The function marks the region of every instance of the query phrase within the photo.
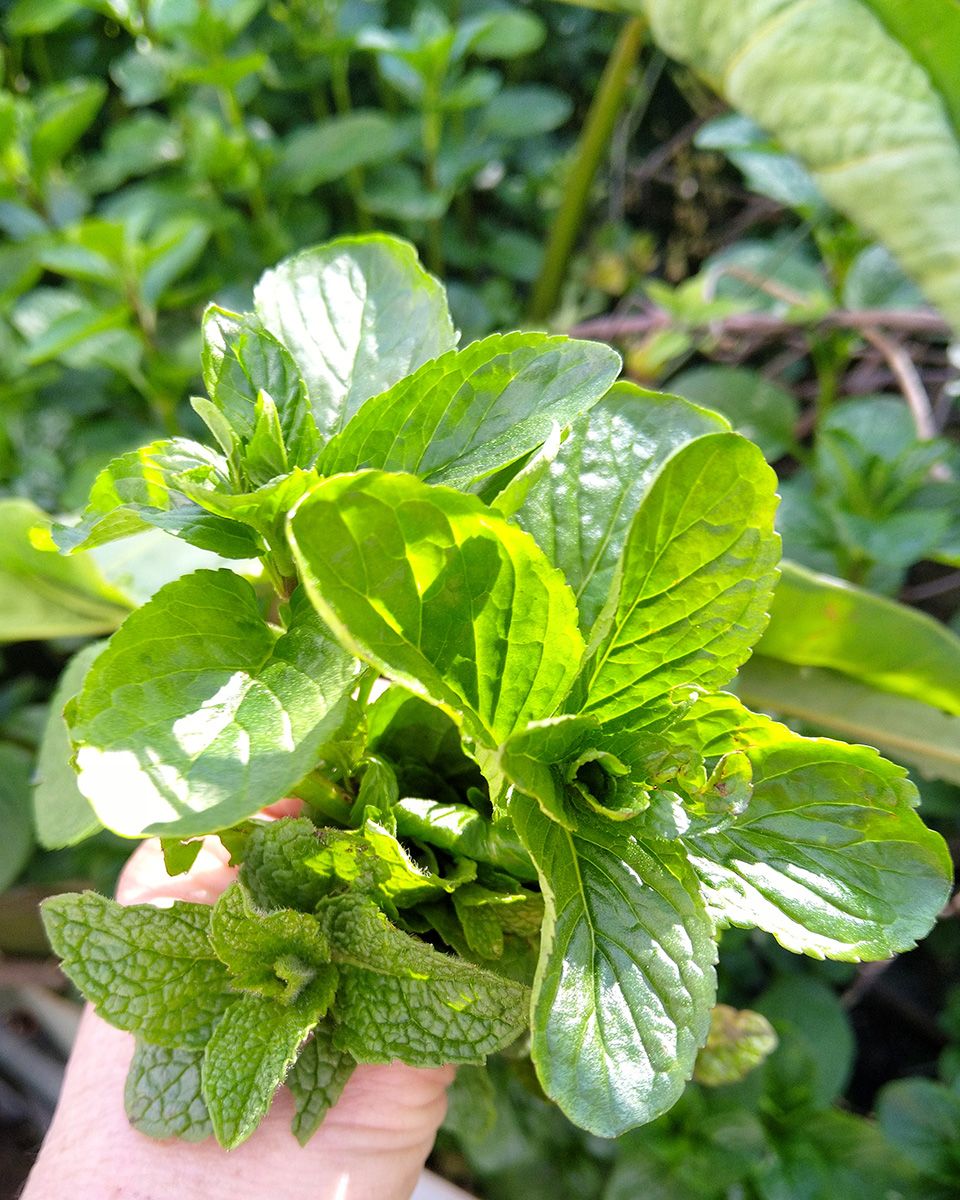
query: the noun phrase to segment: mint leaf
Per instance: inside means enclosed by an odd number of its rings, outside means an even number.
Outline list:
[[[532,535],[554,564],[561,568],[575,594],[585,637],[592,631],[611,587],[617,562],[623,549],[634,514],[660,468],[675,450],[692,440],[728,428],[722,417],[678,398],[649,391],[623,381],[615,385],[599,405],[575,423],[548,469],[533,483],[516,515],[517,522]]]
[[[777,1047],[777,1035],[767,1018],[759,1013],[748,1010],[739,1010],[724,1004],[717,1004],[712,1011],[710,1029],[707,1039],[697,1058],[694,1076],[695,1082],[713,1087],[739,1082],[768,1057]]]
[[[320,1126],[326,1113],[337,1101],[356,1064],[352,1057],[335,1048],[333,1034],[335,1029],[331,1023],[324,1021],[317,1025],[312,1035],[301,1051],[289,1073],[286,1082],[294,1098],[296,1109],[292,1124],[292,1131],[301,1145],[305,1145]]]
[[[308,914],[286,909],[265,913],[254,908],[240,883],[233,883],[221,896],[214,907],[209,936],[217,955],[231,972],[231,985],[287,1004],[328,1006],[336,986],[336,969],[330,966],[330,946],[316,919]]]
[[[322,901],[319,911],[340,971],[340,983],[332,1011],[337,1023],[334,1044],[361,1062],[388,1062],[397,1058],[412,1065],[437,1066],[447,1063],[476,1063],[515,1040],[526,1029],[528,990],[519,984],[436,950],[391,926],[373,902],[359,896],[341,896]]]
[[[265,910],[288,908],[311,912],[329,889],[329,884],[306,864],[317,855],[320,846],[317,829],[308,818],[289,818],[258,825],[253,829],[247,842],[239,878],[255,905]]]
[[[679,685],[722,686],[732,677],[763,629],[779,556],[779,539],[773,531],[776,478],[757,447],[733,433],[704,435],[678,451],[661,469],[631,524],[610,597],[595,631],[596,647],[582,674],[583,711],[594,714],[606,725],[630,726],[648,719],[651,706],[662,706],[671,690]]]
[[[3,840],[0,844],[0,891],[9,886],[17,877],[30,859],[34,846],[34,834],[29,802],[32,755],[25,747],[0,741],[0,827],[3,831]]]
[[[340,239],[299,253],[265,274],[255,289],[256,312],[267,330],[285,344],[304,379],[317,426],[324,437],[338,432],[366,399],[386,390],[423,363],[454,347],[455,337],[442,286],[422,269],[411,244],[381,234]]]
[[[226,422],[232,435],[223,448],[228,455],[240,448],[240,457],[248,467],[257,461],[254,444],[258,426],[258,408],[263,411],[263,393],[268,396],[274,408],[287,467],[311,467],[321,442],[307,397],[305,385],[293,359],[281,342],[266,330],[258,318],[252,313],[238,314],[210,305],[203,317],[203,366],[204,382],[211,401]],[[265,483],[264,472],[250,473],[251,482]],[[212,431],[216,437],[218,430],[211,425]]]
[[[398,832],[403,836],[420,840],[445,851],[497,867],[523,880],[537,880],[537,874],[525,849],[507,823],[490,821],[469,805],[448,803],[418,798],[402,798],[395,808]]]
[[[537,333],[496,334],[430,361],[383,393],[367,401],[324,450],[319,466],[328,475],[367,467],[413,473],[429,481],[465,490],[500,468],[515,461],[545,442],[555,424],[563,427],[604,395],[618,374],[620,357],[607,346]]]
[[[583,645],[571,592],[531,539],[474,498],[404,476],[369,472],[325,480],[297,506],[288,525],[293,551],[309,594],[326,621],[361,657],[392,678],[463,718],[468,734],[493,747],[529,717],[552,714],[565,696],[578,664]]]
[[[574,833],[546,817],[535,801],[517,792],[509,807],[519,834],[537,866],[546,907],[532,1009],[532,1057],[544,1090],[576,1124],[600,1136],[612,1137],[660,1115],[676,1101],[692,1073],[698,1048],[706,1038],[715,988],[713,927],[697,892],[696,880],[670,844],[636,841],[602,818],[582,817]]]
[[[61,958],[63,970],[104,1019],[121,1029],[132,1031],[151,1043],[184,1047],[203,1047],[213,1026],[231,1002],[226,969],[217,959],[209,938],[212,910],[205,905],[177,902],[163,911],[145,904],[125,907],[92,892],[62,894],[43,901],[41,908],[44,926],[53,951]]]
[[[275,1093],[295,1059],[301,1045],[323,1014],[322,1009],[296,1005],[288,1006],[257,995],[246,994],[232,1004],[218,1023],[206,1046],[202,1067],[202,1090],[217,1141],[227,1149],[233,1149],[251,1135],[266,1114]]]
[[[911,948],[930,929],[949,894],[952,872],[946,847],[939,835],[926,828],[912,808],[917,794],[904,769],[887,762],[871,749],[818,739],[796,739],[747,751],[753,766],[754,792],[747,810],[721,830],[685,839],[711,911],[719,922],[764,928],[788,950],[848,961],[876,960]]]
[[[293,598],[290,626],[282,637],[261,618],[258,599],[251,585],[231,572],[202,570],[168,584],[128,618],[91,669],[68,719],[77,751],[79,785],[106,826],[129,837],[153,833],[180,838],[204,834],[242,820],[281,797],[315,765],[320,747],[336,728],[355,674],[355,663],[329,636],[302,594]]]
[[[70,659],[51,698],[34,774],[33,806],[38,839],[45,848],[51,849],[73,845],[97,832],[102,826],[89,803],[79,790],[75,772],[69,761],[72,753],[68,728],[62,715],[65,704],[75,696],[92,664],[105,647],[106,642],[97,642],[85,647]]]
[[[140,1133],[159,1139],[178,1137],[189,1142],[202,1141],[213,1133],[212,1125],[201,1092],[201,1076],[202,1050],[156,1045],[138,1039],[125,1084],[124,1101],[128,1120]]]
[[[188,473],[205,479],[212,487],[229,490],[226,462],[221,456],[199,444],[180,437],[158,441],[117,457],[97,475],[80,522],[73,526],[55,525],[52,537],[63,552],[89,549],[155,526],[194,545],[227,558],[251,559],[262,553],[262,545],[252,531],[240,524],[204,511],[181,489],[181,477]]]

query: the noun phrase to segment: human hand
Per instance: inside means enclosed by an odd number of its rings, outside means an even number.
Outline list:
[[[446,1109],[446,1088],[453,1079],[453,1068],[419,1069],[400,1064],[357,1066],[341,1097],[306,1147],[300,1147],[288,1128],[294,1110],[291,1096],[282,1088],[265,1120],[248,1141],[229,1153],[210,1140],[197,1144],[149,1139],[128,1125],[123,1104],[124,1081],[135,1044],[132,1036],[110,1026],[87,1009],[69,1062],[59,1107],[21,1200],[169,1200],[263,1200],[409,1200]],[[178,899],[212,904],[236,875],[218,839],[208,838],[189,873],[171,878],[166,874],[159,842],[149,840],[138,848],[121,876],[116,895],[120,903],[166,904]]]

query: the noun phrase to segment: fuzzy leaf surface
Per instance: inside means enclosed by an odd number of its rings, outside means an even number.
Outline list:
[[[513,462],[545,442],[554,424],[564,426],[596,403],[611,385],[619,370],[619,356],[607,346],[537,333],[496,334],[436,358],[362,406],[343,431],[325,448],[320,466],[325,475],[371,467],[416,474],[426,480],[466,490],[501,467]]]
[[[333,630],[364,659],[390,677],[461,718],[471,736],[492,747],[530,717],[552,714],[567,693],[583,650],[572,593],[530,537],[472,497],[405,476],[366,472],[325,480],[299,503],[288,526],[294,553],[312,601]]]
[[[264,275],[255,289],[255,308],[262,323],[290,352],[305,382],[317,427],[324,438],[339,432],[364,401],[389,388],[423,364],[455,346],[455,337],[442,286],[422,269],[412,246],[396,238],[374,235],[341,239],[297,254]]]
[[[43,901],[41,912],[51,946],[61,959],[63,970],[106,1021],[159,1045],[202,1047],[233,998],[227,989],[227,970],[216,956],[209,937],[212,910],[205,905],[177,902],[163,910],[147,905],[122,906],[95,893],[65,893]]]
[[[68,720],[77,752],[80,788],[106,826],[130,837],[153,833],[182,837],[207,833],[233,824],[280,798],[314,766],[319,748],[337,727],[356,664],[330,637],[303,595],[294,595],[290,627],[280,638],[263,620],[254,588],[231,572],[202,570],[168,584],[128,619],[93,666]]]
[[[154,1045],[138,1039],[136,1048],[126,1080],[124,1096],[126,1114],[132,1126],[143,1134],[157,1139],[178,1138],[188,1142],[202,1141],[213,1133],[213,1129],[201,1091],[201,1076],[202,1050]]]
[[[696,881],[677,852],[664,843],[639,844],[606,820],[583,817],[575,833],[548,819],[533,799],[516,793],[509,807],[518,831],[539,870],[546,908],[532,1007],[532,1057],[545,1092],[578,1125],[600,1136],[612,1137],[655,1118],[674,1104],[692,1073],[697,1052],[706,1038],[715,990],[713,925],[697,892]]]
[[[324,900],[320,910],[341,976],[332,1014],[338,1023],[333,1044],[362,1062],[388,1062],[397,1058],[412,1065],[437,1066],[447,1063],[476,1063],[515,1040],[527,1026],[528,988],[435,949],[391,926],[375,904],[357,895]]]
[[[913,808],[917,795],[905,772],[869,748],[816,739],[795,739],[747,751],[753,767],[754,795],[745,812],[721,830],[685,839],[708,905],[718,922],[759,927],[770,932],[787,950],[848,961],[876,960],[910,948],[929,931],[949,894],[952,871],[943,838],[923,825]]]
[[[294,1098],[296,1109],[292,1124],[292,1131],[301,1145],[305,1145],[320,1126],[328,1110],[336,1103],[356,1064],[354,1059],[334,1046],[333,1025],[322,1021],[316,1027],[311,1038],[304,1046],[289,1073],[286,1082]]]
[[[703,436],[678,451],[661,469],[631,524],[608,604],[598,622],[599,644],[583,670],[584,710],[605,724],[630,727],[644,708],[664,702],[671,689],[682,684],[714,688],[729,682],[766,625],[766,610],[775,581],[780,540],[773,530],[776,478],[756,446],[733,433]]]
[[[576,595],[582,630],[588,637],[607,598],[634,514],[660,468],[674,451],[695,438],[729,428],[722,417],[678,398],[648,391],[627,383],[617,383],[602,402],[586,416],[576,421],[548,470],[533,484],[515,520],[533,536],[552,562],[559,566]]]
[[[251,1135],[266,1114],[275,1093],[296,1058],[299,1048],[324,1013],[311,1006],[286,1006],[260,996],[248,994],[234,1001],[218,1024],[206,1046],[202,1067],[202,1090],[217,1141],[227,1149],[233,1149]]]

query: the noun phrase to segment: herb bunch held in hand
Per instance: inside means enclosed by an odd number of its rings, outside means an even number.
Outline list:
[[[479,1063],[496,1050],[528,1048],[544,1091],[581,1127],[607,1137],[657,1117],[678,1099],[710,1027],[718,928],[754,924],[794,951],[852,961],[888,957],[926,933],[948,893],[949,863],[943,841],[920,823],[906,773],[867,748],[801,737],[723,692],[761,633],[776,576],[775,479],[759,451],[713,412],[615,380],[620,361],[608,347],[535,333],[496,334],[458,350],[443,292],[404,243],[378,236],[341,240],[290,258],[260,280],[252,314],[208,310],[203,323],[206,396],[193,402],[219,448],[169,438],[117,459],[99,475],[79,523],[55,533],[63,551],[87,548],[155,526],[236,563],[237,569],[200,570],[169,583],[129,617],[92,662],[66,712],[81,803],[118,834],[162,837],[170,871],[187,868],[202,835],[217,834],[241,869],[216,906],[124,907],[89,892],[46,901],[46,928],[68,974],[108,1021],[138,1036],[127,1101],[133,1122],[159,1094],[168,1124],[142,1126],[157,1137],[178,1133],[177,1106],[190,1106],[225,1147],[249,1137],[284,1079],[296,1098],[295,1132],[308,1139],[357,1062]],[[265,820],[259,810],[289,794],[305,801],[302,817]],[[194,1094],[169,1095],[172,1063],[189,1063]]]

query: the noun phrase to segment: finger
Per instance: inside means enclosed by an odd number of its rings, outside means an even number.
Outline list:
[[[151,839],[142,843],[133,854],[121,873],[116,890],[117,899],[122,904],[148,903],[165,907],[176,900],[212,904],[236,877],[237,869],[229,866],[229,855],[217,837],[203,838],[203,844],[194,863],[188,872],[173,877],[167,873],[159,839]]]

